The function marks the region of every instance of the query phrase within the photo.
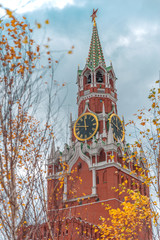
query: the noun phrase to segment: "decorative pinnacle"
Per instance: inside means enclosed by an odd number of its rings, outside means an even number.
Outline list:
[[[92,17],[92,22],[94,22],[94,26],[96,26],[96,23],[95,18],[97,17],[96,14],[98,10],[98,7],[95,11],[93,8],[93,12],[92,15],[89,17]]]

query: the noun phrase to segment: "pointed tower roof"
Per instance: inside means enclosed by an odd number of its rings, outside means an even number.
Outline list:
[[[101,45],[98,33],[96,22],[95,19],[97,10],[93,10],[93,14],[91,15],[93,23],[93,28],[91,41],[90,46],[87,62],[87,64],[90,68],[94,69],[95,68],[100,64],[102,64],[106,69],[106,65],[105,62]]]

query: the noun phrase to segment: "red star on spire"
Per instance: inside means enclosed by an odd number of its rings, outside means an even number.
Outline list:
[[[92,17],[92,21],[95,21],[96,16],[97,18],[96,14],[98,10],[98,7],[95,11],[93,8],[93,12],[91,16],[89,17]]]

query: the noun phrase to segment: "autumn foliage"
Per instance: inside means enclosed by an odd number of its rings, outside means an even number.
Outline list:
[[[141,233],[149,233],[150,239],[160,239],[160,217],[159,213],[160,193],[160,103],[160,90],[159,86],[160,80],[155,82],[155,87],[151,89],[148,98],[150,102],[150,106],[148,109],[144,108],[140,109],[137,114],[134,115],[136,119],[130,121],[126,125],[130,131],[129,136],[133,136],[136,141],[128,146],[129,156],[126,152],[123,156],[123,168],[128,169],[128,163],[134,163],[134,168],[130,171],[130,175],[134,177],[137,176],[141,182],[138,188],[135,184],[134,190],[131,190],[124,187],[121,189],[122,185],[117,191],[123,194],[124,198],[121,204],[120,208],[114,209],[108,205],[105,207],[109,217],[106,219],[102,217],[102,223],[99,227],[102,235],[102,239],[140,239]],[[142,186],[150,189],[150,196],[143,195],[140,190]]]
[[[54,102],[53,96],[55,93],[53,87],[54,63],[59,64],[57,59],[53,61],[49,47],[49,45],[43,46],[43,55],[41,50],[42,48],[32,37],[33,32],[25,17],[16,17],[10,9],[5,9],[6,14],[5,18],[0,21],[0,115],[0,233],[1,239],[7,239],[12,240],[17,239],[19,232],[22,234],[23,239],[28,239],[33,236],[42,222],[46,222],[48,225],[47,212],[46,185],[45,178],[46,173],[45,168],[45,163],[53,136],[53,127],[50,123],[51,116],[53,116],[50,105]],[[44,100],[45,104],[45,111],[43,113],[43,124],[34,117],[39,115],[39,106]],[[23,228],[30,225],[30,231],[23,235]],[[45,53],[45,66],[43,66],[41,58]],[[36,23],[37,29],[43,28],[40,23]],[[50,20],[46,20],[44,24],[48,25]],[[44,79],[49,74],[50,78]],[[71,49],[68,54],[72,53]]]
[[[143,230],[143,234],[151,228],[151,219],[156,217],[154,213],[154,212],[151,211],[149,198],[147,196],[141,195],[139,191],[135,191],[131,190],[128,189],[126,193],[128,195],[124,197],[124,201],[121,204],[120,208],[115,209],[110,206],[111,205],[106,205],[106,208],[105,208],[109,215],[110,216],[106,219],[102,217],[101,218],[102,223],[99,227],[101,231],[102,235],[101,234],[102,239],[114,239],[119,240],[130,239],[138,240],[140,236],[141,231]]]

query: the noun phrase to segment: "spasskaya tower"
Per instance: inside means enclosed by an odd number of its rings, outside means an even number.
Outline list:
[[[107,217],[107,213],[103,204],[109,204],[114,208],[119,207],[123,199],[112,188],[119,188],[119,184],[127,180],[127,188],[132,188],[133,183],[141,185],[142,183],[137,174],[131,175],[130,173],[134,168],[134,161],[122,162],[123,155],[127,156],[131,156],[131,151],[125,141],[124,121],[119,118],[117,110],[117,103],[116,76],[112,64],[106,65],[99,37],[95,18],[97,11],[93,10],[92,19],[93,23],[93,27],[91,40],[88,57],[85,66],[81,71],[78,67],[77,78],[78,92],[77,96],[78,112],[78,118],[73,121],[71,115],[70,120],[70,135],[69,144],[65,144],[62,153],[59,148],[55,149],[54,140],[51,152],[47,162],[48,168],[47,184],[48,198],[48,217],[54,226],[54,239],[71,239],[98,239],[98,234],[94,231],[94,227],[100,223],[100,216]],[[145,167],[143,161],[143,156],[139,156],[139,165]],[[148,190],[141,188],[142,194],[148,194]]]

